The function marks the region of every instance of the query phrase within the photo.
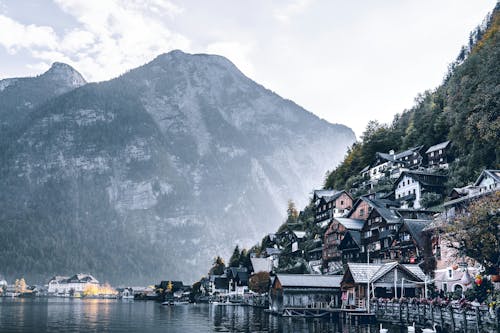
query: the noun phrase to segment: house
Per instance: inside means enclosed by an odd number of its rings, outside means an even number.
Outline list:
[[[473,185],[466,186],[462,188],[454,188],[450,194],[450,200],[446,201],[443,205],[445,209],[445,220],[452,220],[457,215],[462,214],[467,212],[468,205],[474,200],[497,191],[500,190],[500,170],[494,170],[484,169]]]
[[[347,230],[343,238],[338,247],[341,253],[342,257],[342,265],[345,266],[349,262],[366,262],[366,257],[365,252],[361,251],[362,247],[361,240],[361,232],[353,230]]]
[[[385,153],[377,152],[375,160],[370,166],[368,173],[372,182],[376,183],[380,180],[386,178],[398,178],[402,170],[415,169],[421,165],[423,159],[420,152],[424,146],[417,146],[396,154],[393,149],[388,152],[390,153]]]
[[[318,275],[296,274],[277,274],[271,286],[270,295],[270,310],[279,314],[286,314],[286,311],[304,309],[324,309],[340,307],[340,283],[343,276],[337,275]]]
[[[246,267],[227,267],[226,270],[226,275],[229,281],[229,292],[234,291],[239,294],[243,294],[248,288],[248,284],[249,276],[248,271]]]
[[[68,295],[76,293],[81,293],[89,286],[99,286],[99,281],[89,274],[81,274],[76,274],[70,277],[60,276],[55,276],[49,280],[48,285],[48,293],[56,295]]]
[[[359,231],[362,229],[365,221],[360,219],[342,218],[338,217],[333,219],[325,233],[323,243],[323,250],[322,255],[323,263],[326,267],[329,273],[333,273],[342,271],[342,253],[339,246],[346,232],[350,230]]]
[[[469,267],[465,265],[458,265],[458,264],[435,270],[434,273],[434,284],[438,292],[457,292],[461,295],[468,289],[472,287],[474,283],[474,277],[481,272],[479,267]]]
[[[224,274],[222,275],[210,275],[210,280],[209,293],[210,295],[217,294],[227,294],[229,291],[229,281],[228,277]]]
[[[8,283],[7,282],[3,277],[3,276],[0,275],[0,293],[2,289],[7,287]]]
[[[342,296],[343,303],[342,307],[367,308],[367,294],[370,298],[374,297],[381,298],[416,297],[422,295],[425,287],[423,283],[426,279],[425,275],[418,265],[404,265],[397,262],[389,262],[384,264],[348,263],[341,282]]]
[[[386,260],[390,260],[390,249],[392,242],[395,238],[400,227],[403,222],[401,217],[396,213],[388,203],[375,199],[374,200],[364,199],[370,202],[371,210],[361,231],[362,252],[369,252],[369,260],[376,262],[381,262]]]
[[[428,165],[431,168],[439,168],[448,169],[451,158],[450,149],[451,145],[451,141],[447,141],[440,143],[433,146],[429,147],[425,153],[427,157]]]
[[[410,264],[414,264],[422,262],[426,256],[432,256],[431,250],[430,239],[424,232],[424,229],[429,226],[432,221],[430,220],[424,220],[404,219],[402,225],[398,231],[397,238],[396,236],[393,240],[389,251],[391,260],[396,260],[401,263]]]
[[[416,171],[403,171],[394,184],[395,196],[396,199],[403,203],[402,207],[422,208],[422,198],[425,193],[430,193],[443,194],[444,190],[444,184],[446,180],[446,176],[434,174],[426,172]]]
[[[319,197],[315,202],[315,222],[323,227],[327,226],[331,218],[343,216],[349,211],[353,204],[353,200],[350,194],[346,191],[342,191],[328,190],[328,196],[325,191],[322,196],[317,195],[315,190],[315,197]]]

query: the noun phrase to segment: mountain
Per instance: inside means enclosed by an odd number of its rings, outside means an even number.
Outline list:
[[[43,74],[36,77],[22,78],[13,78],[0,80],[0,148],[10,136],[10,131],[15,131],[29,113],[48,100],[81,86],[86,83],[83,76],[70,66],[62,63],[54,63],[50,69]]]
[[[329,124],[292,102],[284,99],[247,78],[228,60],[219,56],[173,51],[159,56],[151,62],[110,81],[87,84],[47,100],[30,111],[9,135],[0,164],[0,266],[6,276],[12,278],[24,272],[26,278],[42,281],[54,274],[68,274],[81,271],[92,272],[98,279],[118,283],[149,283],[162,279],[182,279],[190,282],[207,272],[214,254],[228,255],[235,244],[252,245],[264,233],[273,231],[283,220],[288,198],[303,204],[307,199],[304,194],[321,182],[328,166],[336,164],[355,139],[354,132],[345,126]],[[60,83],[82,83],[73,74],[59,76]],[[32,82],[34,94],[42,88]]]
[[[391,124],[387,125],[371,122],[363,135],[363,140],[352,147],[343,162],[332,172],[328,175],[325,186],[339,189],[348,188],[360,180],[360,171],[374,160],[376,151],[387,152],[391,149],[398,151],[422,145],[426,147],[449,140],[452,144],[454,159],[450,166],[448,188],[463,186],[475,180],[483,169],[500,169],[500,116],[500,4],[498,2],[490,16],[470,34],[469,43],[461,49],[457,58],[451,65],[442,85],[435,89],[418,95],[415,106],[396,116]]]

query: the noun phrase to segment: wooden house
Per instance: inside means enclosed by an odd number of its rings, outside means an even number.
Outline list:
[[[319,198],[315,200],[315,222],[319,224],[323,227],[327,226],[331,219],[335,217],[343,216],[348,213],[352,206],[353,200],[351,196],[348,192],[344,191],[338,191],[330,190],[327,192],[322,192],[323,196],[315,195]]]
[[[427,158],[429,168],[440,168],[447,169],[451,160],[450,148],[451,146],[451,141],[447,141],[440,143],[433,146],[429,147],[425,153]]]
[[[346,232],[350,230],[361,231],[365,222],[364,220],[358,219],[344,218],[338,217],[333,219],[324,235],[322,256],[323,262],[329,272],[334,273],[342,270],[342,253],[339,246]]]
[[[286,315],[294,311],[298,311],[306,309],[326,309],[340,307],[340,284],[342,276],[336,275],[277,274],[272,284],[270,292],[270,310],[276,313]]]
[[[395,196],[396,200],[402,202],[404,207],[421,208],[422,206],[421,201],[423,194],[428,192],[430,193],[443,194],[445,188],[444,184],[446,180],[446,176],[434,174],[426,172],[416,171],[403,171],[394,184]]]
[[[390,259],[390,249],[392,242],[395,238],[399,229],[403,222],[400,216],[389,206],[382,201],[374,200],[370,200],[372,209],[361,231],[362,252],[369,251],[370,253],[370,261],[379,262]]]
[[[405,219],[398,232],[397,236],[393,240],[389,250],[391,259],[396,260],[401,263],[414,264],[422,262],[425,256],[432,256],[431,252],[430,239],[426,233],[424,233],[424,229],[429,226],[432,221],[430,220],[421,220]]]
[[[393,149],[387,153],[376,152],[375,161],[371,164],[368,172],[371,181],[375,183],[384,178],[397,178],[402,170],[417,169],[422,164],[423,158],[421,154],[422,146],[414,147],[399,153],[395,153]]]
[[[366,253],[362,252],[361,235],[360,231],[351,230],[347,230],[343,238],[338,247],[341,253],[342,257],[342,263],[344,267],[348,262],[355,262],[353,263],[362,262],[366,262]]]
[[[366,308],[367,304],[366,300],[374,297],[381,298],[397,298],[402,296],[407,297],[417,297],[423,294],[425,275],[418,265],[405,265],[395,262],[390,262],[383,264],[348,263],[344,274],[341,283],[343,307],[362,308]]]

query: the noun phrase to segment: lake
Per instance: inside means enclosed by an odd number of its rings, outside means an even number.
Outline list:
[[[158,332],[277,332],[312,332],[373,333],[378,332],[378,326],[363,325],[358,327],[349,326],[332,320],[322,319],[294,319],[277,317],[267,314],[261,309],[239,306],[220,306],[205,304],[197,304],[173,306],[162,306],[158,303],[150,301],[130,301],[87,299],[43,298],[27,299],[20,299],[0,298],[0,332],[139,332],[143,333]],[[406,329],[391,326],[389,332],[406,332]]]

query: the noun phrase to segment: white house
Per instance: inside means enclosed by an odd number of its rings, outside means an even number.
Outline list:
[[[445,176],[437,175],[429,173],[417,171],[403,171],[395,183],[394,187],[396,200],[408,203],[414,208],[418,209],[422,207],[421,202],[422,195],[426,192],[438,193],[442,193],[444,189]]]
[[[73,293],[80,293],[84,291],[86,287],[90,285],[94,285],[99,286],[99,281],[95,279],[92,275],[88,274],[76,274],[70,277],[60,276],[55,276],[49,281],[48,286],[48,293],[50,294],[63,295]]]

